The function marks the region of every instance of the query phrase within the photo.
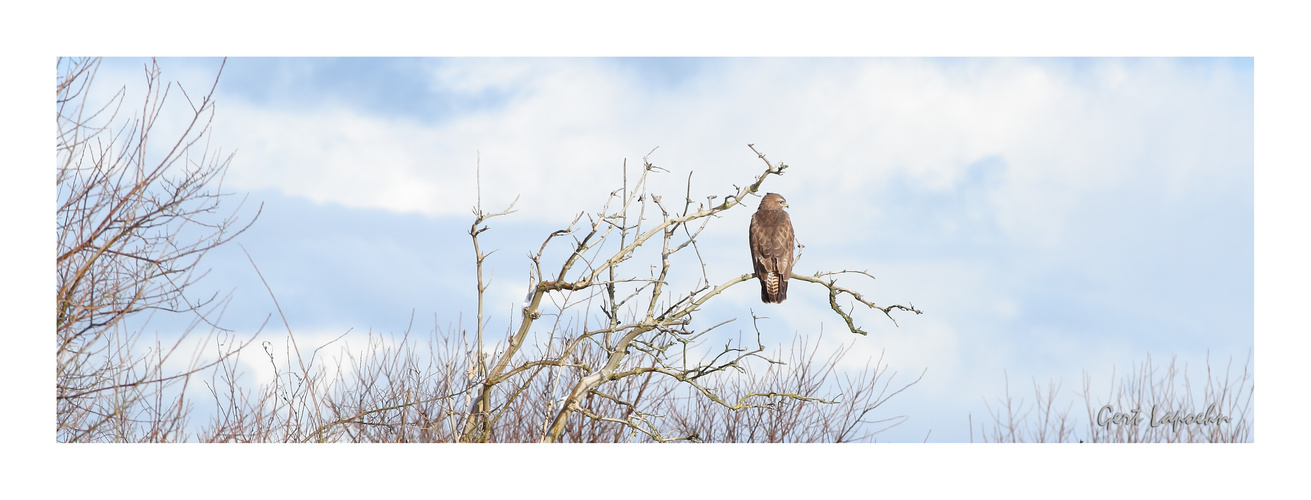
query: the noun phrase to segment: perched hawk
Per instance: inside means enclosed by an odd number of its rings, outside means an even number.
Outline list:
[[[793,256],[794,234],[789,215],[783,209],[788,206],[782,195],[768,192],[763,198],[757,211],[752,217],[749,230],[749,241],[754,271],[761,284],[761,300],[766,303],[780,303],[786,299],[787,291],[787,281],[791,274],[794,260]]]

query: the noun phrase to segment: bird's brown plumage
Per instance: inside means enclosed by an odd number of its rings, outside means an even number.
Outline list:
[[[757,211],[752,217],[749,230],[749,242],[754,272],[761,284],[761,300],[766,303],[778,303],[786,300],[787,288],[787,281],[791,274],[793,263],[794,234],[789,215],[783,209],[788,206],[786,201],[780,194],[768,193],[763,198]]]

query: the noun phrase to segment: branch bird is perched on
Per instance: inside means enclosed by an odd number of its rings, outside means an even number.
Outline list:
[[[788,205],[783,196],[775,193],[768,193],[763,198],[757,211],[752,217],[749,230],[749,241],[754,271],[761,284],[761,298],[764,303],[780,303],[786,299],[788,280],[791,274],[794,260],[793,256],[794,234],[789,215],[784,210]]]

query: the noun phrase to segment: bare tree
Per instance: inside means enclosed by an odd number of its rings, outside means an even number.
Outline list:
[[[561,441],[573,414],[594,421],[614,423],[656,441],[695,439],[690,435],[669,435],[654,423],[658,416],[637,403],[644,392],[623,396],[606,390],[617,383],[666,378],[729,410],[777,407],[785,402],[835,403],[820,397],[792,392],[748,392],[730,400],[711,383],[721,371],[742,370],[753,359],[768,363],[782,363],[765,355],[758,336],[729,343],[718,353],[700,360],[689,354],[702,337],[726,322],[695,331],[690,327],[694,316],[707,302],[733,286],[753,278],[749,272],[713,283],[697,246],[697,238],[716,216],[740,204],[772,175],[781,175],[789,166],[774,164],[749,145],[765,166],[754,182],[723,197],[711,196],[703,202],[691,199],[690,178],[686,196],[672,207],[645,189],[649,174],[664,170],[644,158],[640,174],[631,186],[626,178],[598,213],[580,213],[569,226],[550,234],[531,258],[531,285],[518,325],[489,358],[477,357],[474,395],[461,433],[461,441],[487,441],[496,422],[507,415],[540,374],[551,380],[551,398],[540,441]],[[890,318],[893,310],[921,312],[908,305],[879,306],[835,282],[837,276],[854,272],[838,271],[790,277],[825,287],[833,311],[844,319],[852,332],[863,334],[837,300],[843,293],[866,308],[880,310]],[[700,277],[690,291],[669,289],[675,254],[691,251],[700,265]],[[512,212],[513,204],[504,211],[489,213],[476,206],[472,235],[478,267],[478,293],[484,293],[482,262],[486,258],[477,241],[488,220]],[[523,353],[535,325],[545,320],[545,346],[530,355]],[[563,263],[553,264],[542,258],[550,245],[564,245],[568,253]],[[481,302],[473,345],[481,353],[484,339]],[[622,406],[621,418],[595,410],[595,403]],[[649,260],[636,259],[641,249],[653,246],[660,251],[641,255]],[[658,211],[659,222],[644,228],[649,216]],[[568,329],[559,328],[563,321],[574,326]],[[600,310],[600,318],[586,311]]]
[[[199,327],[224,340],[220,360],[242,347],[213,323],[224,302],[215,295],[197,297],[189,291],[206,273],[198,264],[207,251],[228,242],[247,228],[235,216],[241,205],[224,216],[220,211],[223,175],[233,157],[208,148],[209,127],[214,114],[213,85],[195,100],[179,85],[165,82],[155,61],[144,67],[145,95],[138,109],[125,108],[126,87],[103,103],[94,103],[92,89],[100,59],[59,59],[56,84],[57,132],[56,284],[57,436],[60,441],[167,441],[184,439],[189,407],[183,397],[191,376],[218,361],[201,362],[200,352],[193,352],[180,371],[163,368],[172,358],[189,355],[179,351],[187,335]],[[155,312],[191,314],[191,326],[168,340],[146,340],[141,333]],[[159,137],[157,127],[171,93],[179,93],[189,107],[190,119],[178,134]]]

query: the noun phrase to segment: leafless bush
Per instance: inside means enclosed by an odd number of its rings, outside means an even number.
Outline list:
[[[226,359],[209,384],[219,410],[198,434],[200,441],[249,442],[458,442],[477,381],[473,368],[476,355],[465,349],[459,335],[440,331],[430,339],[415,339],[408,333],[393,338],[372,334],[361,349],[349,353],[341,365],[316,367],[306,376],[281,354],[277,380],[253,394],[232,382],[239,378],[236,356]],[[702,382],[729,405],[706,398],[698,389],[652,372],[619,379],[580,400],[580,418],[565,427],[560,442],[847,442],[872,440],[878,433],[904,421],[904,417],[875,415],[880,405],[919,379],[893,388],[894,374],[889,374],[879,360],[859,373],[841,374],[834,367],[848,349],[842,349],[825,358],[817,358],[817,344],[798,338],[786,355],[786,363],[747,364],[742,371],[715,372]],[[560,402],[561,377],[524,377],[511,380],[495,397],[516,400],[516,404],[499,408],[488,432],[486,442],[532,442],[540,439]],[[604,352],[593,347],[581,347],[577,359],[580,365],[604,362]],[[307,392],[309,387],[321,387],[317,407]],[[645,427],[645,431],[633,428],[633,421]]]
[[[1254,439],[1252,403],[1254,384],[1250,367],[1250,353],[1240,372],[1235,374],[1232,359],[1226,364],[1223,373],[1214,371],[1208,356],[1204,383],[1198,400],[1186,367],[1180,370],[1174,358],[1165,368],[1154,366],[1150,356],[1118,378],[1112,373],[1108,391],[1103,398],[1093,395],[1091,378],[1085,371],[1082,394],[1088,422],[1080,423],[1078,417],[1070,414],[1073,402],[1060,409],[1056,402],[1062,385],[1050,382],[1045,389],[1034,380],[1034,402],[1011,399],[1008,379],[1005,397],[998,400],[996,408],[988,404],[991,428],[980,427],[984,441],[997,442],[1250,442]]]
[[[168,441],[184,439],[189,407],[183,396],[192,375],[214,364],[193,351],[177,370],[164,367],[189,354],[182,351],[187,335],[200,328],[209,330],[207,344],[217,341],[227,347],[218,355],[222,360],[242,347],[212,322],[225,302],[214,295],[196,298],[188,289],[206,274],[197,264],[207,251],[229,241],[245,229],[234,217],[241,204],[227,215],[221,215],[222,177],[232,157],[209,149],[207,139],[213,112],[213,86],[196,101],[179,85],[164,82],[154,61],[145,68],[146,94],[139,109],[122,114],[126,90],[121,89],[103,105],[91,102],[92,84],[99,66],[99,59],[60,59],[56,83],[57,133],[56,196],[56,338],[57,438],[61,441]],[[189,328],[168,340],[146,339],[141,333],[155,312],[187,314],[194,318]],[[179,134],[160,137],[156,126],[171,93],[181,93],[191,110],[190,119]]]
[[[833,353],[826,359],[816,359],[817,347],[808,345],[805,339],[798,338],[788,352],[787,363],[768,363],[762,373],[754,365],[745,369],[742,375],[719,372],[707,385],[718,387],[727,400],[737,404],[729,405],[703,397],[690,388],[681,387],[681,398],[668,400],[667,410],[676,432],[699,442],[857,442],[873,440],[877,434],[905,421],[905,417],[873,414],[883,403],[920,379],[891,390],[896,373],[888,374],[881,357],[856,374],[839,374],[835,367],[850,349],[850,345]],[[781,360],[783,352],[774,357]]]

